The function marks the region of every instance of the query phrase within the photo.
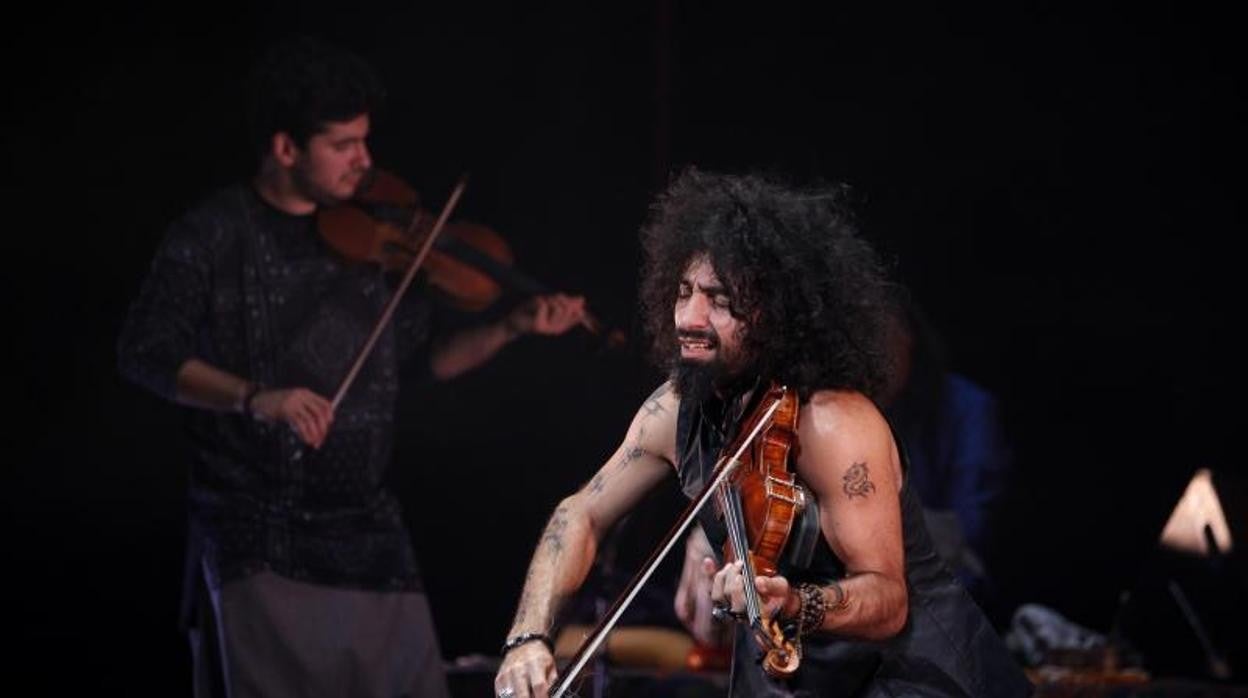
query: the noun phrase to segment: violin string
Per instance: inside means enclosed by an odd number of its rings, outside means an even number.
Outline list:
[[[744,514],[739,491],[729,486],[725,485],[728,489],[726,496],[728,510],[731,518],[730,528],[737,557],[742,562],[743,592],[745,599],[748,618],[752,627],[761,620],[761,609],[757,591],[753,586],[753,567],[749,557],[750,551],[744,521]]]
[[[617,600],[616,605],[600,623],[593,636],[584,643],[569,665],[568,671],[551,693],[554,698],[561,698],[611,630],[640,590],[675,544],[687,530],[702,507],[718,493],[718,489],[740,464],[739,458],[767,424],[782,403],[778,399],[767,410],[759,422],[746,437],[735,453],[717,469],[711,482],[706,485],[703,492],[689,506],[678,525],[673,529],[649,562],[630,584],[629,590]]]

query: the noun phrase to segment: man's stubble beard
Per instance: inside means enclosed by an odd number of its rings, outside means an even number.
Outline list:
[[[310,168],[305,164],[300,163],[291,169],[291,182],[298,193],[305,198],[316,203],[319,207],[330,207],[342,204],[353,198],[363,184],[364,180],[360,181],[348,196],[342,197],[317,185],[308,174]]]

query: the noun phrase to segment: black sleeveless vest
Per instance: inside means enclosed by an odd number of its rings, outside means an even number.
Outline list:
[[[735,638],[730,696],[1031,696],[1031,686],[980,609],[944,566],[928,536],[918,499],[905,484],[900,491],[909,611],[906,627],[891,640],[876,642],[819,634],[804,636],[802,664],[793,678],[781,682],[766,675],[759,664],[760,651],[744,625],[739,625]],[[741,400],[726,403],[713,399],[702,405],[681,403],[677,423],[677,469],[683,491],[691,498],[699,493],[745,408]],[[823,584],[844,577],[845,569],[818,528],[817,506],[811,501],[783,558],[780,571],[794,586],[804,582]],[[718,556],[727,533],[713,512],[703,511],[699,521]],[[902,469],[909,467],[902,447]]]

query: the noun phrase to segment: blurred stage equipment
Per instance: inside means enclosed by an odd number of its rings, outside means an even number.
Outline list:
[[[1248,624],[1248,578],[1243,557],[1243,481],[1203,467],[1195,472],[1168,518],[1152,553],[1133,588],[1125,594],[1113,629],[1137,647],[1152,674],[1207,679],[1223,682],[1244,680],[1247,658],[1244,626]]]
[[[1243,518],[1234,514],[1243,511],[1244,482],[1205,468],[1194,473],[1132,581],[1121,593],[1106,635],[1072,622],[1054,610],[1035,604],[1022,605],[1015,613],[1006,642],[1025,665],[1040,697],[1122,695],[1195,696],[1248,695],[1245,679],[1244,629],[1248,624],[1248,588],[1243,561]]]

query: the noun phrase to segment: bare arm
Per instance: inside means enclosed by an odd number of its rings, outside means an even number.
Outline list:
[[[445,339],[435,340],[430,359],[430,368],[433,376],[438,380],[448,380],[471,370],[485,363],[520,334],[520,330],[509,325],[505,319],[493,323],[467,328]]]
[[[822,595],[826,610],[820,630],[877,641],[895,635],[905,626],[908,610],[908,597],[904,574],[904,554],[899,495],[901,476],[898,454],[887,424],[871,402],[858,393],[818,392],[802,409],[799,435],[802,451],[795,468],[818,501],[821,530],[833,551],[846,567],[846,577],[816,591]],[[800,616],[801,597],[783,576],[757,576],[754,581],[768,615],[778,612],[789,618]],[[745,607],[740,563],[729,563],[716,572],[713,559],[704,560],[704,574],[713,576],[711,596],[716,603],[727,603],[738,612]]]
[[[888,425],[869,400],[857,393],[818,393],[808,402],[799,433],[804,452],[796,468],[819,502],[821,529],[831,548],[846,567],[847,577],[838,581],[839,591],[831,585],[822,589],[827,609],[822,630],[869,639],[884,639],[895,635],[905,626],[908,610],[899,492],[901,484],[900,461]],[[797,594],[789,596],[785,610],[791,615],[796,614]]]
[[[496,322],[463,330],[445,339],[435,342],[430,359],[431,372],[437,380],[447,380],[471,370],[487,362],[507,344],[519,336],[527,333],[551,335],[558,335],[585,321],[584,298],[559,294],[534,298],[516,308],[504,318]]]
[[[560,503],[545,528],[531,562],[509,638],[528,633],[549,633],[562,602],[579,588],[593,563],[598,543],[611,526],[648,491],[666,476],[674,457],[676,400],[666,384],[658,389],[636,414],[624,440],[611,457],[583,488]],[[545,695],[554,678],[554,660],[542,644],[534,642],[522,645],[507,654],[495,680],[496,689],[512,688],[518,696]]]

